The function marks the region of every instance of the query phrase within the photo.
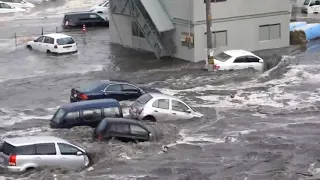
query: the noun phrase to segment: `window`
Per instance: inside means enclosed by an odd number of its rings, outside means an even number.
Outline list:
[[[83,119],[86,121],[100,121],[102,118],[101,114],[101,110],[99,109],[93,109],[89,110],[84,110],[83,113]]]
[[[233,63],[246,63],[247,62],[247,58],[245,57],[239,57],[235,59]]]
[[[163,109],[169,109],[169,100],[167,99],[158,99],[160,100],[156,100],[152,105],[153,107]]]
[[[122,89],[120,85],[110,85],[109,87],[108,85],[107,91],[121,91]]]
[[[37,42],[42,42],[44,38],[44,36],[39,37],[36,41]]]
[[[105,108],[103,109],[104,115],[104,117],[121,117],[121,115],[120,111],[118,107],[111,107],[109,108]]]
[[[174,100],[172,100],[172,110],[174,111],[185,112],[189,109],[186,105],[181,102]]]
[[[220,53],[213,57],[215,58],[215,59],[220,61],[223,62],[224,62],[231,58],[231,56],[223,52]]]
[[[267,25],[259,26],[259,40],[261,41],[265,41],[269,40],[278,39],[281,37],[281,32],[280,34],[281,28],[280,24],[273,24],[271,25]]]
[[[65,111],[63,109],[59,108],[57,112],[55,114],[51,120],[51,121],[56,123],[60,123],[61,120],[65,114]]]
[[[70,112],[66,115],[65,120],[68,122],[77,121],[79,118],[79,111],[75,112]]]
[[[107,125],[107,120],[102,120],[98,125],[96,129],[98,133],[99,132],[103,132],[105,129]]]
[[[220,47],[227,46],[227,31],[214,31],[216,32],[212,32],[212,37],[213,47],[215,48]]]
[[[0,3],[0,8],[8,9],[12,9],[13,8],[9,5],[4,3]]]
[[[131,85],[123,84],[122,87],[122,91],[128,91],[139,92],[140,90],[135,87]]]
[[[258,63],[260,59],[256,57],[252,56],[247,56],[246,59],[247,57],[247,62],[256,63]]]
[[[62,143],[58,143],[58,144],[60,151],[61,155],[77,155],[77,152],[81,151],[77,148],[71,145]]]
[[[145,94],[141,96],[135,101],[138,102],[138,103],[143,105],[150,101],[153,97],[149,94]]]
[[[103,7],[109,7],[109,2],[106,2]]]
[[[43,42],[46,43],[50,44],[54,44],[54,39],[50,37],[45,37]]]
[[[16,147],[14,154],[19,155],[34,155],[36,154],[35,147],[34,145],[25,145],[27,146],[22,146]]]
[[[143,128],[136,125],[130,125],[130,130],[131,134],[136,135],[148,135],[148,132],[144,129]]]
[[[116,123],[112,124],[111,125],[108,130],[108,132],[113,133],[128,134],[129,132],[129,125],[127,124],[121,124],[123,123],[115,124]]]
[[[56,151],[55,144],[53,143],[44,143],[40,144],[37,144],[35,145],[36,149],[36,154],[39,155],[56,155]]]
[[[57,39],[57,41],[58,45],[64,45],[73,44],[76,42],[70,37],[65,38]]]
[[[227,1],[225,0],[211,0],[211,3],[222,2]],[[204,4],[206,1],[207,0],[204,0]]]
[[[137,22],[136,21],[132,21],[132,35],[135,36],[143,38],[145,37],[141,30],[140,29],[140,28]]]

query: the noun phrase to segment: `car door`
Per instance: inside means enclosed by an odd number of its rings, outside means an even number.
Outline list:
[[[37,143],[39,144],[35,144],[36,154],[35,159],[34,159],[38,166],[41,167],[47,167],[45,166],[52,167],[58,167],[60,164],[59,157],[57,154],[56,147],[55,143]]]
[[[87,110],[83,110],[82,113],[83,125],[92,127],[96,127],[102,119],[102,114],[101,109],[89,109]]]
[[[115,99],[119,101],[122,101],[124,98],[125,100],[124,95],[122,91],[122,86],[119,84],[110,84],[110,86],[109,84],[105,90],[104,89],[105,98],[110,98]]]
[[[138,98],[142,95],[141,90],[136,87],[133,86],[128,84],[122,84],[122,88],[121,92],[122,90],[124,97],[123,95],[123,100],[134,100]]]
[[[169,120],[174,120],[189,119],[193,118],[193,115],[189,112],[188,112],[190,108],[184,103],[181,101],[176,100],[172,99],[171,102],[171,114],[169,116]]]
[[[235,70],[237,70],[246,68],[247,64],[246,63],[247,61],[246,56],[240,56],[242,57],[238,57],[234,60],[232,68]]]
[[[54,39],[50,37],[45,36],[41,47],[43,52],[46,52],[47,50],[52,51],[54,42]]]
[[[169,107],[170,103],[170,100],[168,99],[159,99],[154,102],[153,102],[152,106],[153,110],[152,114],[155,118],[157,120],[164,121],[168,120],[169,115],[171,112]]]
[[[146,129],[139,125],[135,124],[130,124],[130,133],[134,140],[136,140],[140,142],[147,141],[149,140],[149,133]]]
[[[134,140],[133,139],[130,133],[130,131],[129,124],[122,122],[113,122],[113,123],[109,125],[107,130],[104,136],[104,139],[107,139],[114,138],[120,141],[126,142],[130,142]]]
[[[80,116],[80,112],[78,111],[74,111],[76,112],[68,112],[64,117],[62,121],[62,124],[64,128],[71,128],[77,126],[83,126],[83,122]]]
[[[82,155],[77,155],[78,152],[82,152],[83,153],[81,150],[74,146],[70,144],[64,143],[57,143],[60,153],[59,159],[60,161],[61,166],[65,168],[77,169],[85,166],[85,155],[81,154]]]
[[[39,37],[37,40],[36,39],[32,45],[31,45],[33,49],[40,51],[41,51],[41,49],[42,43],[45,38],[45,36],[43,36]]]

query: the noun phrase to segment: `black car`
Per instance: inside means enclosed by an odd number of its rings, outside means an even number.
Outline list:
[[[155,123],[138,121],[136,120],[121,118],[104,118],[95,129],[92,136],[94,140],[102,141],[107,140],[114,138],[117,140],[125,142],[137,142],[152,141],[156,141],[160,140],[163,136],[163,133],[161,129],[157,127]]]
[[[119,101],[130,100],[134,100],[138,98],[143,94],[150,92],[154,92],[161,93],[160,91],[154,89],[150,89],[139,87],[126,81],[120,80],[102,80],[104,81],[100,81],[89,84],[86,84],[79,88],[71,88],[70,102],[74,102],[86,100],[101,99],[110,98],[115,99]]]
[[[69,12],[71,13],[66,13],[64,16],[62,24],[62,27],[66,29],[69,28],[82,28],[84,24],[87,27],[109,27],[109,20],[97,13],[91,12]]]

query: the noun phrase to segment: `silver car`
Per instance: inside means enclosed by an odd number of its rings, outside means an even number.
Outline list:
[[[204,116],[201,113],[197,112],[193,109],[187,104],[178,98],[176,97],[159,93],[148,93],[139,97],[133,104],[129,110],[130,115],[133,119],[144,120],[159,121],[157,120],[165,121],[169,120],[190,119],[196,117],[200,117]]]
[[[11,172],[21,172],[29,170],[40,167],[59,167],[77,170],[89,166],[89,158],[85,150],[79,147],[72,144],[67,141],[57,137],[49,136],[26,136],[22,137],[8,138],[6,140],[5,138],[0,150],[0,167],[4,168]]]

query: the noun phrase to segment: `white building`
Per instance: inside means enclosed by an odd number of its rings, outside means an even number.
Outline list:
[[[157,57],[171,56],[195,62],[205,60],[206,38],[206,27],[205,4],[204,0],[110,0],[110,36],[111,42],[120,44],[124,46],[151,51],[155,53]],[[229,49],[242,49],[251,51],[284,47],[289,45],[290,0],[212,0],[212,34],[213,44],[217,51],[221,51]]]

